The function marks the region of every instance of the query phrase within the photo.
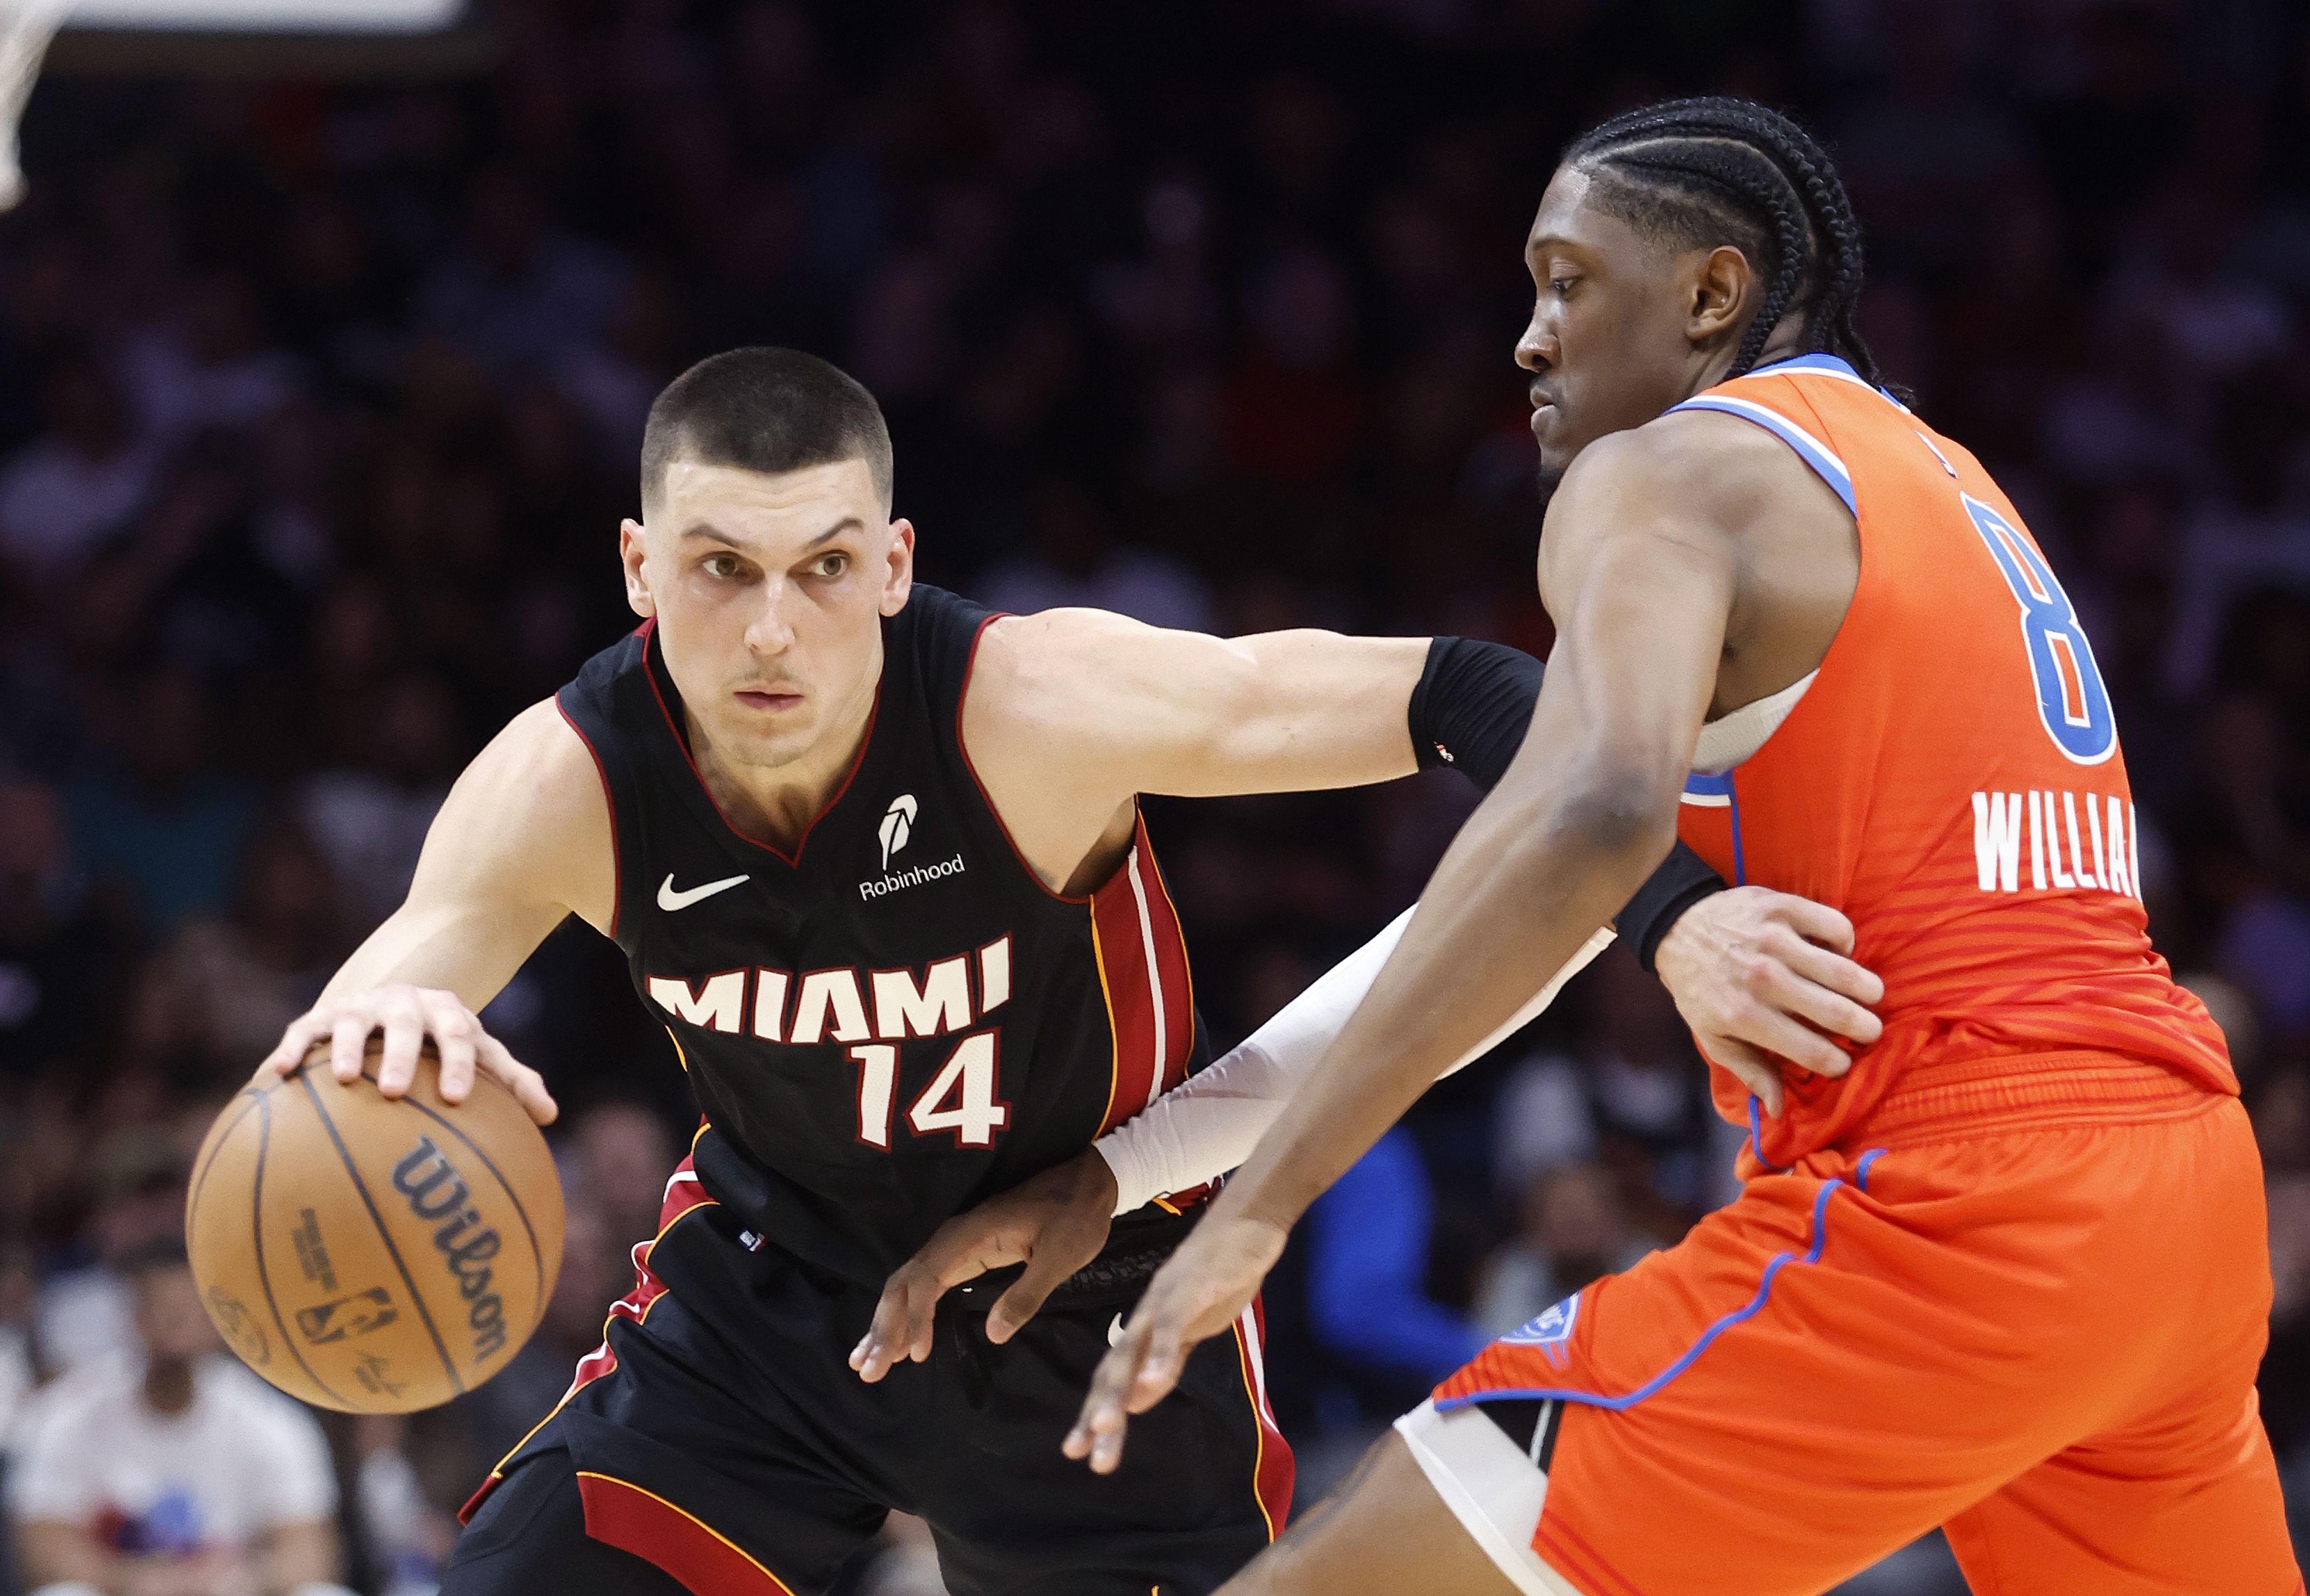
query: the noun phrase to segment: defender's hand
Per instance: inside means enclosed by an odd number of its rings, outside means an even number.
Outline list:
[[[996,1344],[1006,1342],[1037,1313],[1054,1288],[1098,1255],[1108,1235],[1117,1188],[1110,1168],[1095,1149],[1084,1152],[944,1223],[919,1252],[889,1278],[868,1331],[849,1356],[849,1365],[867,1383],[879,1382],[901,1357],[922,1363],[931,1350],[935,1305],[947,1289],[989,1271],[1023,1262],[1027,1269],[996,1302],[987,1314],[986,1335]]]
[[[1845,915],[1811,900],[1759,887],[1740,887],[1702,898],[1679,918],[1655,949],[1655,968],[1706,1056],[1735,1075],[1759,1097],[1766,1113],[1777,1115],[1784,1103],[1783,1062],[1815,1074],[1837,1078],[1849,1071],[1852,1057],[1828,1038],[1840,1035],[1865,1046],[1881,1035],[1882,1025],[1867,1006],[1883,1001],[1883,982],[1851,959],[1854,929]]]
[[[1093,1471],[1107,1475],[1119,1467],[1129,1415],[1146,1412],[1174,1389],[1194,1345],[1229,1328],[1250,1304],[1283,1249],[1288,1231],[1265,1221],[1208,1215],[1154,1276],[1117,1343],[1101,1362],[1076,1424],[1064,1441],[1065,1456],[1088,1461]]]
[[[445,1103],[462,1104],[470,1090],[477,1067],[512,1092],[535,1123],[551,1123],[559,1112],[539,1073],[517,1061],[452,992],[393,984],[321,1002],[286,1028],[281,1042],[259,1067],[258,1076],[292,1074],[313,1045],[326,1037],[330,1042],[330,1069],[339,1082],[349,1083],[360,1077],[367,1042],[374,1031],[385,1032],[377,1086],[385,1097],[398,1098],[410,1088],[421,1045],[430,1037],[439,1054],[439,1092]]]

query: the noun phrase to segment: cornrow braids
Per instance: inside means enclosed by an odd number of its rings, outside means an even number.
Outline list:
[[[1840,356],[1872,385],[1882,379],[1854,319],[1864,273],[1861,230],[1841,178],[1825,151],[1794,121],[1761,105],[1714,95],[1664,102],[1633,110],[1599,125],[1568,146],[1562,163],[1590,174],[1602,206],[1645,231],[1690,247],[1730,240],[1751,256],[1766,279],[1765,299],[1737,349],[1730,377],[1751,370],[1773,329],[1793,307],[1803,317],[1803,352],[1820,351]]]

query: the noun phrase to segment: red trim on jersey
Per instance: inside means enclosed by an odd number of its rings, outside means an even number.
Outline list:
[[[642,1488],[603,1473],[581,1470],[577,1473],[586,1536],[638,1557],[674,1578],[695,1596],[795,1596],[791,1587],[713,1528],[679,1506]]]
[[[613,899],[608,931],[612,940],[615,941],[622,903],[622,867],[619,844],[616,804],[606,767],[592,742],[562,704],[558,692],[553,700],[557,711],[586,748],[595,768],[602,787],[610,820],[613,870]]]
[[[1135,827],[1133,846],[1113,878],[1092,896],[1090,905],[1096,952],[1114,1040],[1110,1095],[1099,1130],[1101,1134],[1142,1112],[1155,1096],[1184,1078],[1194,1039],[1186,955],[1177,919],[1156,874],[1142,819]]]
[[[604,1321],[603,1343],[577,1362],[573,1381],[550,1411],[494,1466],[481,1486],[457,1512],[458,1522],[466,1523],[492,1489],[501,1481],[506,1465],[582,1387],[614,1371],[618,1362],[607,1339],[610,1320],[624,1317],[637,1323],[644,1323],[652,1305],[665,1294],[666,1287],[647,1268],[651,1253],[673,1223],[698,1208],[712,1205],[716,1201],[705,1193],[693,1167],[693,1158],[686,1154],[669,1179],[663,1195],[657,1232],[648,1243],[637,1244],[631,1251],[638,1280],[633,1290],[612,1304]],[[707,1127],[702,1120],[699,1135]]]
[[[644,647],[643,670],[654,698],[684,760],[717,818],[733,837],[751,846],[768,852],[790,868],[796,868],[811,834],[845,795],[862,766],[879,713],[881,683],[877,681],[874,702],[849,768],[839,785],[803,828],[790,855],[779,848],[743,832],[729,820],[699,769],[684,731],[672,715],[649,662],[649,645],[656,623],[654,617],[637,629]]]
[[[1295,1455],[1276,1423],[1267,1395],[1264,1368],[1264,1303],[1256,1297],[1233,1326],[1244,1385],[1257,1423],[1256,1451],[1253,1485],[1272,1541],[1281,1533],[1288,1522],[1296,1471]]]

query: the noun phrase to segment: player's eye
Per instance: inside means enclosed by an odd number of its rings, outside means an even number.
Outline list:
[[[850,557],[847,552],[832,551],[819,557],[809,568],[812,575],[828,578],[839,577],[849,568]]]
[[[707,556],[701,562],[701,567],[710,577],[723,580],[732,579],[740,574],[742,563],[736,555],[725,552],[717,552]]]
[[[1559,276],[1551,278],[1548,283],[1548,290],[1560,299],[1568,296],[1577,279],[1570,277]]]

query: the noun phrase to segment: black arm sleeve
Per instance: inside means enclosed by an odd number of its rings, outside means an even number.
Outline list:
[[[1416,756],[1422,769],[1448,764],[1460,769],[1489,794],[1505,774],[1526,734],[1543,677],[1542,662],[1505,645],[1441,636],[1432,642],[1420,681],[1411,698],[1408,722]],[[1680,840],[1616,918],[1616,929],[1648,972],[1659,943],[1687,907],[1727,884]]]

